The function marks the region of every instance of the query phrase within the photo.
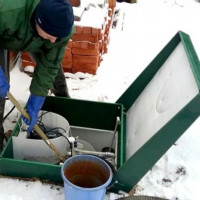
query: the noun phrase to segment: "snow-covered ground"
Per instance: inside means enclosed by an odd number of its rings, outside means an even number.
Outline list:
[[[80,99],[84,99],[107,102],[115,102],[126,89],[160,51],[176,33],[180,30],[190,35],[192,41],[198,55],[200,58],[200,28],[198,27],[200,16],[200,2],[197,0],[138,0],[137,4],[117,3],[117,7],[120,11],[118,28],[110,30],[110,43],[108,47],[108,53],[104,55],[103,61],[97,72],[97,75],[93,75],[80,73],[74,74],[66,73],[67,81],[71,97]],[[182,200],[199,200],[198,189],[200,181],[200,175],[199,171],[200,165],[200,150],[199,152],[200,140],[199,134],[200,126],[200,120],[198,119],[156,164],[137,185],[136,190],[136,194],[142,194],[167,198],[175,200],[181,199]],[[13,179],[0,178],[0,199],[5,200],[33,200],[37,199],[44,200],[64,200],[64,190],[62,186],[48,185],[43,184],[39,181],[32,182]],[[11,72],[11,86],[10,91],[20,103],[24,107],[29,95],[29,86],[31,78],[19,70],[18,64]],[[12,130],[15,124],[11,123],[18,118],[19,114],[15,109],[4,124],[6,131]],[[109,194],[104,199],[116,199],[118,195]],[[12,104],[7,100],[6,107],[6,114],[10,109]]]

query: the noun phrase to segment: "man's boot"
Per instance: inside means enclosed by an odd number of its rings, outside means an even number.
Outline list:
[[[2,125],[3,121],[3,119],[5,104],[5,99],[2,99],[0,96],[0,153],[3,149],[3,145],[4,139],[5,138],[3,124]]]
[[[52,92],[53,92],[55,96],[63,97],[67,97],[70,98],[70,96],[68,92],[68,89],[65,76],[64,77],[64,73],[62,67],[60,67],[58,74],[55,79],[55,80],[53,84]]]
[[[9,82],[10,78],[9,73],[9,66],[8,62],[9,60],[8,51],[6,50],[0,49],[0,65],[2,68],[6,77],[8,82]],[[4,137],[5,139],[3,124],[2,125],[3,121],[5,105],[5,99],[4,99],[0,97],[0,153],[3,149],[3,147]]]

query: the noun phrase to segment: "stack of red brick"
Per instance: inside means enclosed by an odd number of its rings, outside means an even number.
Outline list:
[[[24,52],[23,51],[21,55],[22,59],[22,68],[24,68],[28,66],[32,66],[35,67],[36,65],[31,58],[28,53]]]
[[[73,36],[72,35],[72,39],[67,46],[64,59],[63,60],[62,65],[64,70],[67,71],[74,73],[79,72],[81,72],[95,74],[97,69],[100,64],[102,57],[101,59],[102,54],[107,52],[107,50],[108,38],[103,36],[102,29],[94,28],[92,27],[76,26],[76,30]],[[69,65],[65,65],[67,61],[67,60],[71,60],[71,66]]]
[[[73,72],[71,73],[81,72],[93,74],[96,74],[96,72],[102,60],[102,55],[108,51],[109,36],[109,32],[111,24],[111,21],[113,13],[113,9],[109,8],[108,11],[108,15],[104,17],[104,22],[105,23],[101,24],[101,28],[92,27],[86,26],[76,25],[76,29],[74,35],[73,35],[71,40],[68,44],[66,49],[65,56],[62,63],[62,68],[63,66],[64,71]]]
[[[108,51],[109,36],[109,32],[113,13],[113,7],[109,5],[107,15],[103,17],[103,22],[99,28],[91,26],[87,26],[81,25],[81,23],[75,24],[75,32],[73,35],[66,48],[64,57],[61,65],[64,71],[73,73],[80,72],[86,73],[95,74],[102,60],[102,55]],[[30,62],[32,62],[27,53],[22,53],[22,61],[23,59],[22,66],[24,67],[31,64]],[[36,65],[33,62],[32,64],[34,66]]]

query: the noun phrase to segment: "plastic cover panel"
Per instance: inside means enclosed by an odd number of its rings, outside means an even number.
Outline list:
[[[175,49],[149,83],[128,111],[127,114],[126,135],[127,133],[126,159],[130,158],[137,150],[141,147],[160,129],[171,119],[189,102],[199,93],[198,88],[193,74],[185,51],[182,43],[179,43]]]

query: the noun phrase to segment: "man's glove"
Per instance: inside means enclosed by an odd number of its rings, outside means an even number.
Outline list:
[[[8,82],[2,69],[0,65],[0,97],[5,98],[7,94],[8,89],[9,91],[10,86]]]
[[[37,96],[36,96],[32,94],[31,94],[28,100],[27,107],[26,112],[27,110],[28,115],[30,116],[30,120],[29,120],[22,116],[23,121],[28,125],[29,125],[28,132],[29,134],[33,129],[33,128],[36,123],[38,118],[38,114],[45,100],[45,97]]]

